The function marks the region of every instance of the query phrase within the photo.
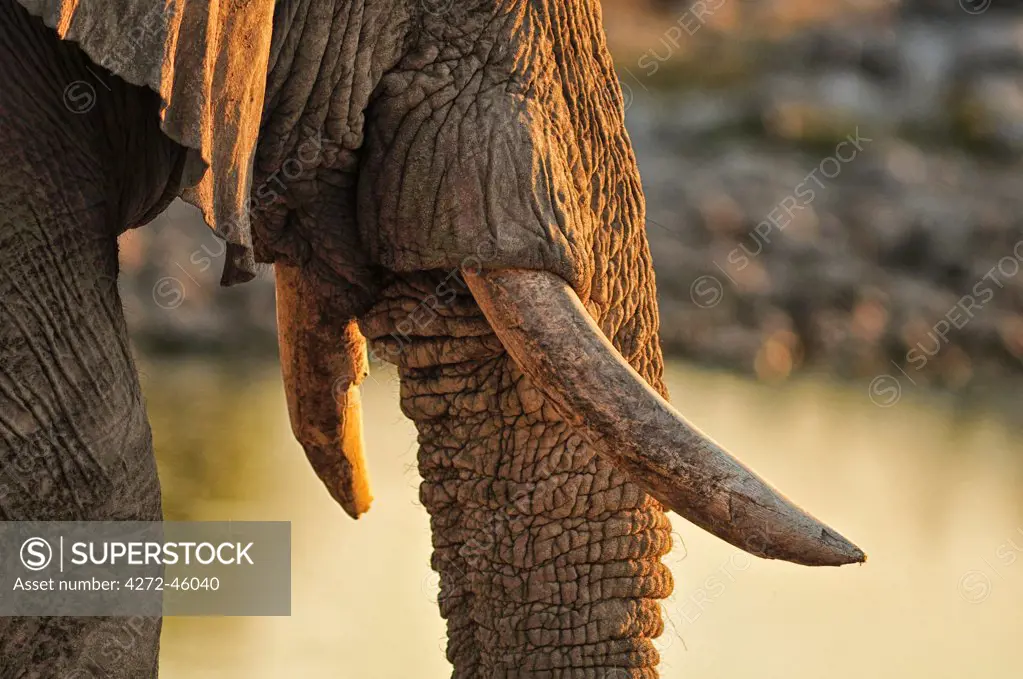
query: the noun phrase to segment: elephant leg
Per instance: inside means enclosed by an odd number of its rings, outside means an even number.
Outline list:
[[[670,523],[658,504],[602,459],[574,433],[508,357],[471,299],[463,294],[426,314],[422,302],[443,285],[426,275],[423,281],[392,285],[380,306],[362,321],[376,354],[399,364],[402,410],[417,423],[420,447],[421,501],[431,514],[434,550],[432,564],[440,575],[439,605],[449,627],[448,656],[457,679],[512,677],[623,679],[656,677],[657,653],[650,641],[663,631],[658,600],[670,595],[673,578],[660,559],[670,548]],[[392,322],[405,316],[430,320],[404,327],[403,335]]]
[[[182,151],[158,130],[159,97],[103,73],[74,44],[59,42],[55,33],[9,0],[0,0],[0,213],[0,521],[160,520],[161,500],[151,435],[117,288],[117,235],[126,228],[143,222],[165,206],[180,174]],[[151,618],[20,618],[0,618],[0,678],[72,677],[139,678],[156,676],[160,620]],[[80,97],[89,93],[95,97],[88,108]]]

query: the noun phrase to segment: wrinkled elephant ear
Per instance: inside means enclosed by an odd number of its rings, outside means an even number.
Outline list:
[[[242,2],[214,0],[17,0],[31,13],[40,17],[64,39],[78,43],[93,61],[133,85],[148,86],[163,97],[162,130],[172,139],[190,150],[181,184],[187,188],[182,196],[202,210],[205,220],[229,245],[221,283],[227,285],[251,280],[255,271],[247,205],[252,179],[252,165],[262,112],[275,0],[246,0]]]

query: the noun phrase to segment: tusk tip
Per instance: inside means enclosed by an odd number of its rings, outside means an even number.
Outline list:
[[[331,494],[348,516],[353,519],[357,520],[368,511],[372,503],[372,496],[368,493],[368,489],[350,488],[341,488],[336,491],[332,490]]]
[[[839,566],[866,562],[867,556],[861,549],[841,535],[829,528],[822,528],[820,538],[819,562],[805,564],[816,566]]]
[[[345,502],[340,504],[341,505],[346,514],[354,520],[358,520],[370,508],[368,503],[364,506],[359,506],[351,503]]]
[[[335,455],[337,448],[318,444],[304,445],[307,457],[312,464],[313,469],[334,501],[353,519],[358,519],[370,509],[373,499],[367,476],[362,465],[353,466],[347,457]],[[361,454],[357,459],[361,462]]]

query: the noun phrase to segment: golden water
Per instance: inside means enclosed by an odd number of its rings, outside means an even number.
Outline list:
[[[667,630],[661,640],[663,677],[751,679],[947,679],[1023,677],[1023,431],[983,409],[966,415],[934,396],[908,391],[895,406],[883,410],[870,403],[866,388],[806,380],[774,388],[678,365],[667,376],[675,404],[689,417],[780,488],[862,546],[870,557],[865,566],[817,570],[753,559],[675,517],[676,545],[667,560],[676,577],[676,595],[664,604]],[[399,413],[394,372],[380,369],[365,390],[366,437],[376,500],[370,514],[353,523],[331,502],[291,438],[277,368],[273,364],[224,368],[209,361],[147,362],[144,382],[159,456],[168,518],[203,520],[290,520],[293,527],[293,608],[288,618],[172,618],[166,622],[161,663],[163,679],[322,677],[393,679],[449,677],[450,668],[443,656],[444,628],[435,606],[436,579],[429,567],[430,539],[427,516],[417,502],[414,427]]]

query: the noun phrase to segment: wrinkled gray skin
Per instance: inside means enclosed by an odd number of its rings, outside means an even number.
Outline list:
[[[598,9],[590,0],[423,1],[419,0],[298,0],[278,4],[257,166],[254,234],[257,259],[298,266],[319,282],[335,319],[357,318],[375,354],[399,365],[402,409],[419,427],[421,500],[432,516],[434,555],[454,677],[656,677],[657,654],[649,641],[663,630],[657,600],[671,593],[672,577],[658,559],[670,549],[670,525],[660,506],[583,443],[510,360],[455,271],[464,266],[541,268],[568,280],[624,357],[663,394],[652,266],[643,231],[644,204]],[[6,0],[0,0],[0,309],[0,418],[3,519],[156,519],[160,500],[149,431],[115,285],[117,234],[152,219],[175,193],[182,150],[159,133],[157,95],[105,76],[112,92],[88,114],[72,115],[61,99],[68,81],[90,79],[85,56]],[[105,621],[66,619],[0,619],[0,677],[52,677],[70,668],[107,663],[95,677],[155,677],[158,623],[148,620],[132,648],[111,653]],[[295,156],[302,159],[300,173],[275,174]],[[313,160],[301,148],[311,142],[321,150]],[[271,179],[283,188],[265,193]]]
[[[54,33],[5,0],[0,7],[0,331],[0,520],[155,520],[161,517],[160,492],[149,429],[117,289],[117,234],[158,214],[175,191],[173,177],[183,150],[162,136],[156,118],[160,98],[103,74],[113,106],[96,107],[91,114],[75,116],[64,106],[62,82],[87,76],[89,63],[75,46],[58,42]],[[81,666],[98,678],[155,676],[160,623],[154,619],[0,618],[0,678],[59,677],[67,669]]]

